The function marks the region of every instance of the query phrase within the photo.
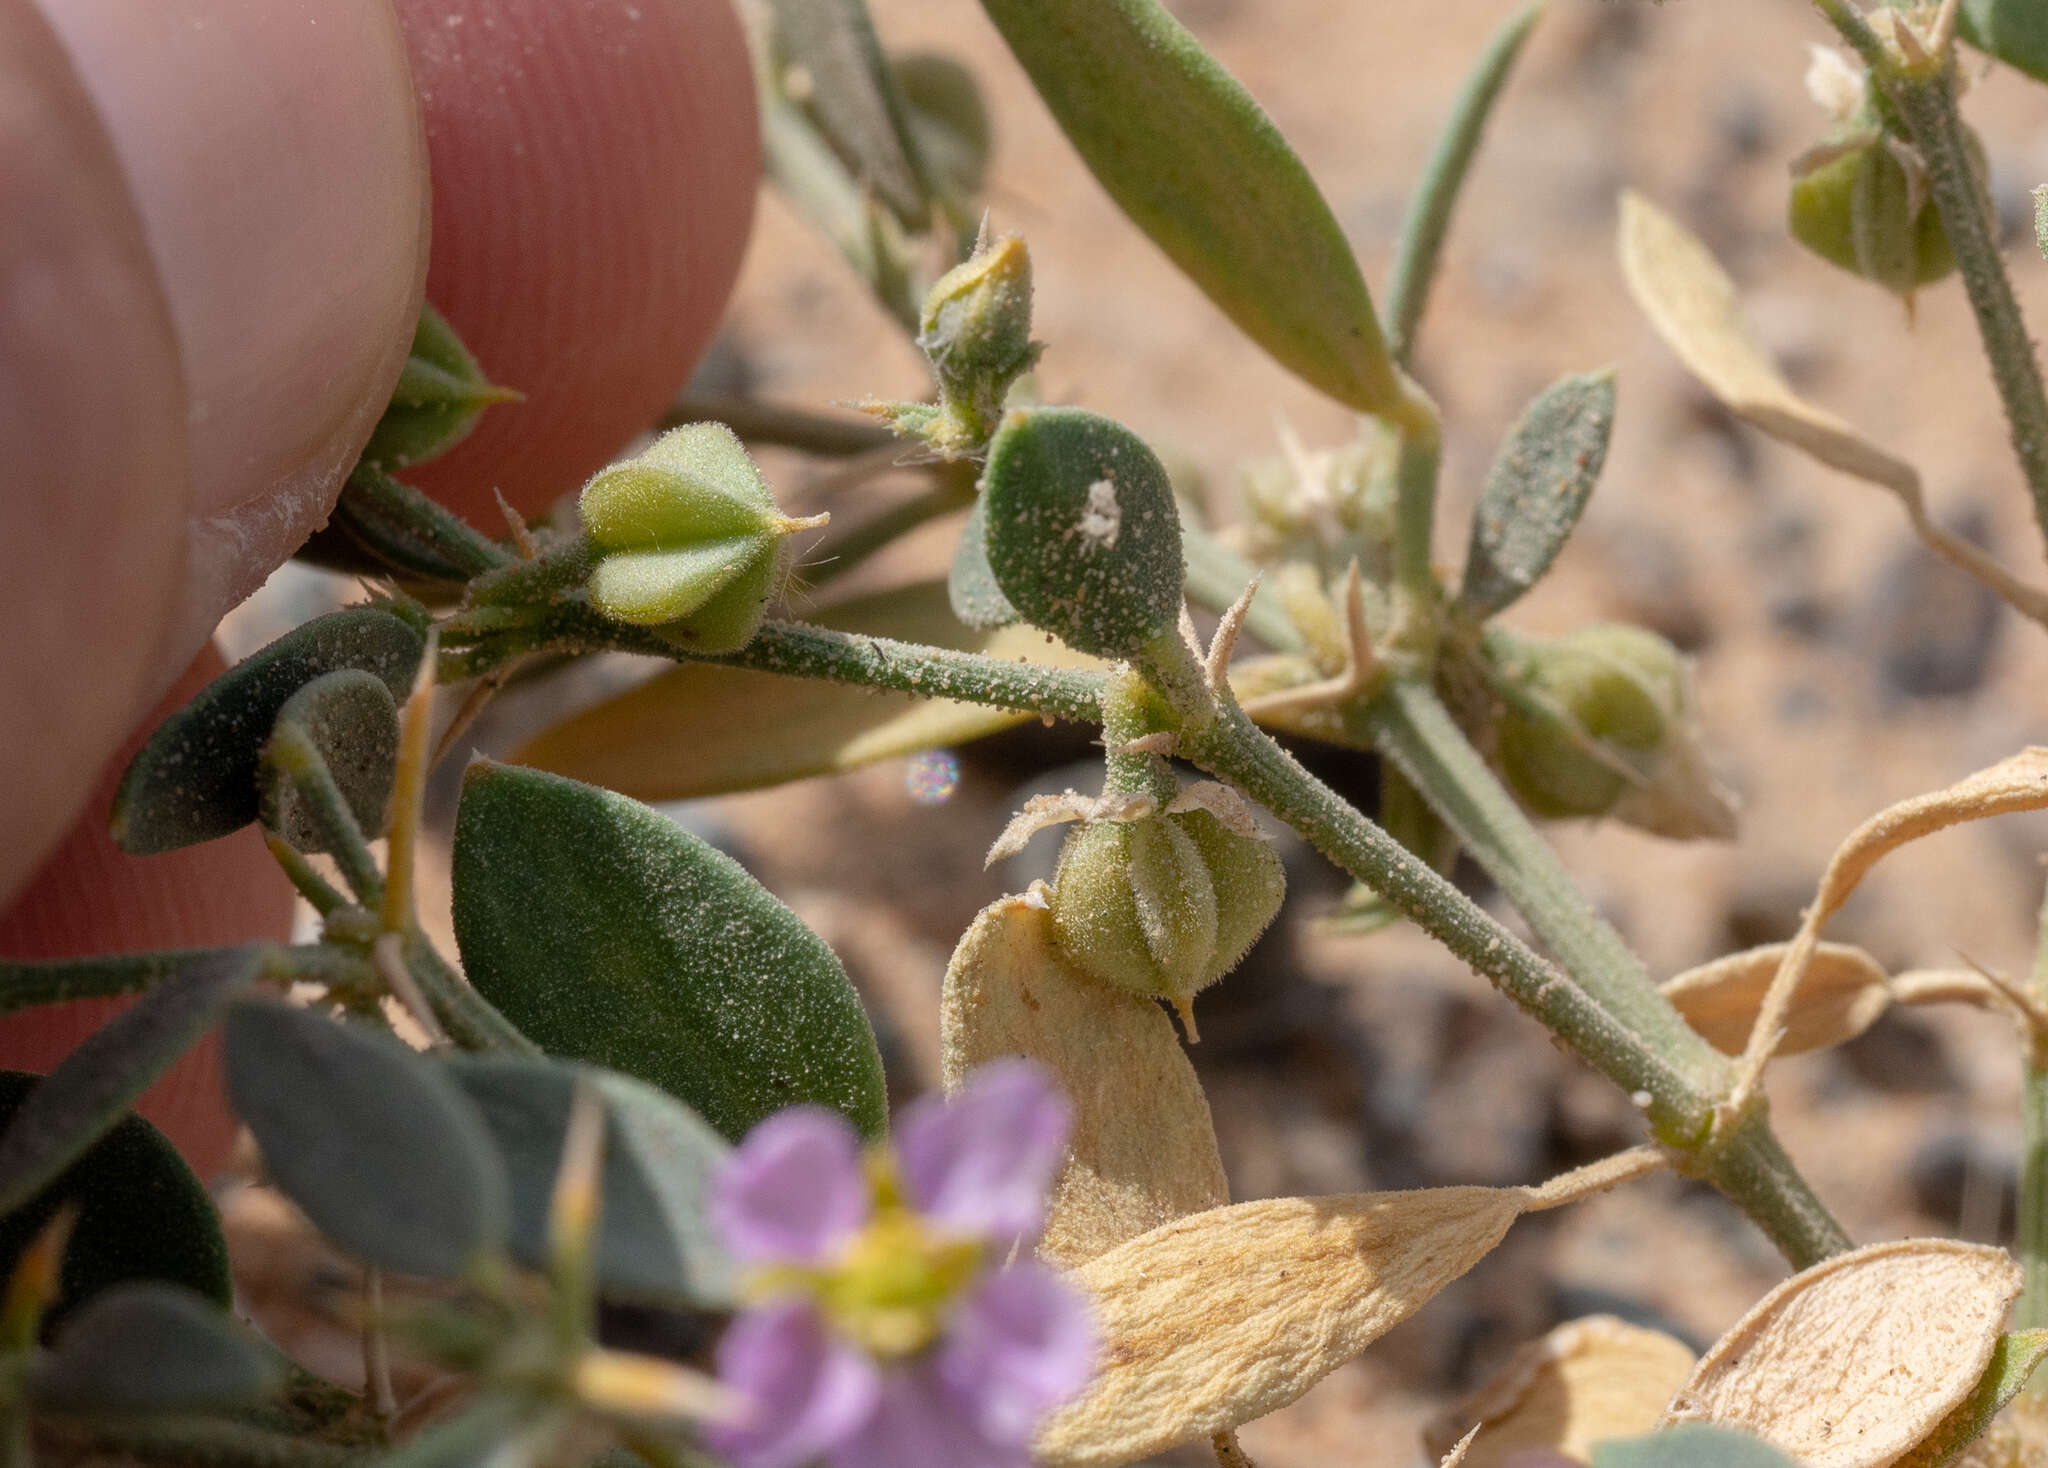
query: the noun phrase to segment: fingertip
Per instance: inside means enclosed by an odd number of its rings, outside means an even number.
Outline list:
[[[758,178],[759,142],[746,40],[728,0],[399,0],[427,129],[436,220],[427,295],[461,333],[493,379],[520,390],[525,401],[489,410],[470,439],[407,477],[482,525],[495,522],[494,488],[525,514],[537,514],[581,483],[650,423],[681,387],[716,328],[748,238]]]

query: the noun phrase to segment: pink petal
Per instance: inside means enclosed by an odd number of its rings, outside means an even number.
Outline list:
[[[742,1262],[824,1263],[867,1219],[872,1202],[861,1162],[859,1143],[851,1125],[841,1116],[818,1107],[794,1107],[772,1115],[753,1129],[725,1163],[716,1180],[711,1210],[713,1222],[728,1249]]]
[[[1097,1335],[1082,1292],[1046,1267],[1027,1260],[988,1276],[955,1312],[937,1360],[938,1373],[990,1440],[1027,1445],[1045,1412],[1079,1394],[1093,1373]]]
[[[960,1092],[948,1100],[926,1096],[904,1111],[896,1129],[896,1147],[906,1188],[919,1210],[942,1228],[967,1236],[985,1236],[1003,1244],[1035,1236],[1043,1221],[1047,1190],[1063,1159],[1072,1113],[1041,1066],[1024,1059],[1005,1059],[977,1068]]]
[[[932,1371],[928,1362],[918,1362],[886,1373],[876,1408],[864,1427],[830,1455],[831,1468],[1031,1468],[1027,1444],[990,1442],[979,1430],[973,1418]]]
[[[865,1355],[831,1338],[809,1303],[792,1301],[742,1313],[727,1330],[717,1349],[718,1378],[747,1402],[748,1412],[739,1422],[720,1425],[706,1431],[712,1445],[739,1468],[795,1468],[815,1461],[861,1431],[876,1409],[880,1388],[879,1372]]]

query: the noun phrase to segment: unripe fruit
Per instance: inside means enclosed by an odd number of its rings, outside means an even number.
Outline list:
[[[1498,746],[1503,775],[1521,803],[1537,816],[1553,819],[1608,814],[1636,783],[1647,783],[1664,745],[1679,731],[1685,701],[1683,657],[1668,643],[1644,629],[1618,624],[1596,624],[1530,649],[1522,678],[1528,690],[1556,711],[1554,716],[1532,707],[1511,707],[1501,719]]]
[[[659,629],[664,635],[698,652],[734,651],[752,638],[781,579],[789,533],[823,522],[783,517],[759,472],[732,431],[717,423],[698,423],[671,430],[640,455],[600,471],[583,490],[581,510],[586,532],[602,556],[588,580],[591,602],[618,620]]]
[[[1190,810],[1131,821],[1090,821],[1070,834],[1062,852],[1051,904],[1055,942],[1070,962],[1106,984],[1140,994],[1167,998],[1183,1008],[1191,997],[1233,968],[1277,914],[1285,892],[1281,861],[1267,842],[1232,831],[1206,810]]]

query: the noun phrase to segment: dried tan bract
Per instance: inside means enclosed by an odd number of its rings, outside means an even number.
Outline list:
[[[1285,1405],[1417,1309],[1486,1254],[1534,1199],[1531,1190],[1454,1187],[1420,1191],[1252,1201],[1180,1219],[1130,1241],[1075,1270],[1071,1277],[1090,1293],[1105,1347],[1100,1374],[1087,1395],[1049,1418],[1035,1444],[1037,1459],[1050,1468],[1124,1464],[1174,1444],[1234,1427]]]
[[[1690,1378],[1696,1365],[1693,1349],[1670,1335],[1602,1315],[1570,1321],[1520,1349],[1484,1386],[1430,1423],[1424,1437],[1429,1452],[1441,1455],[1453,1450],[1459,1434],[1478,1435],[1463,1452],[1462,1468],[1498,1468],[1515,1452],[1543,1447],[1586,1462],[1594,1442],[1645,1435],[1655,1427],[1671,1398]]]
[[[1779,1285],[1714,1345],[1666,1413],[1665,1422],[1710,1421],[1739,1426],[1764,1437],[1811,1468],[1883,1468],[1914,1447],[1976,1388],[1996,1345],[2005,1311],[2022,1286],[2020,1270],[2002,1249],[1925,1238],[1874,1245],[1826,1260]]]
[[[1785,1020],[1786,1033],[1778,1048],[1780,1053],[1798,1053],[1843,1043],[1862,1033],[1895,1002],[1884,969],[1864,951],[1850,945],[1823,943],[1816,948]],[[1741,1055],[1771,985],[1791,945],[1779,942],[1729,954],[1667,980],[1660,988],[1694,1030],[1724,1054]]]
[[[1019,898],[1004,898],[980,913],[958,946],[948,969],[941,1009],[942,1061],[945,1084],[955,1088],[970,1068],[1005,1055],[1028,1055],[1048,1066],[1076,1110],[1070,1157],[1053,1190],[1048,1226],[1039,1245],[1039,1255],[1059,1267],[1072,1267],[1173,1219],[1227,1203],[1228,1193],[1206,1098],[1167,1016],[1154,1001],[1113,990],[1066,965],[1052,945],[1050,913]]]
[[[2026,617],[2048,624],[2048,592],[2020,581],[1983,550],[1935,525],[1926,513],[1918,471],[1830,413],[1798,396],[1750,329],[1733,283],[1705,245],[1679,222],[1631,190],[1621,196],[1620,256],[1629,291],[1664,340],[1723,405],[1762,431],[1842,471],[1890,490],[1904,505],[1915,530],[1930,547],[1991,588]]]

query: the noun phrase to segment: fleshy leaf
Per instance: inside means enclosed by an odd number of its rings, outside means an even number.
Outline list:
[[[1071,142],[1119,207],[1242,329],[1279,362],[1313,386],[1362,412],[1387,412],[1402,392],[1362,276],[1347,240],[1306,168],[1250,94],[1155,0],[982,0],[986,9]]]
[[[514,752],[514,762],[583,780],[645,801],[669,801],[757,788],[984,737],[1027,721],[1032,715],[951,700],[937,700],[707,664],[678,666],[561,722]],[[1101,666],[1023,626],[978,635],[964,630],[948,609],[945,586],[927,581],[842,603],[811,618],[821,626],[1064,666]]]
[[[222,674],[157,729],[126,770],[113,803],[113,835],[118,846],[134,855],[154,854],[222,837],[257,819],[260,805],[259,756],[281,708],[294,692],[323,674],[352,667],[378,676],[398,698],[408,691],[425,645],[421,627],[383,607],[356,607],[316,618],[259,650]]]
[[[364,837],[374,840],[385,833],[398,756],[399,724],[396,699],[384,680],[355,668],[321,675],[292,695],[280,709],[272,738],[290,729],[318,750]],[[305,809],[295,781],[271,767],[268,742],[262,762],[264,825],[299,851],[315,852],[327,850],[325,824]]]
[[[1470,1437],[1460,1461],[1464,1468],[1502,1468],[1516,1453],[1537,1448],[1584,1462],[1596,1443],[1644,1434],[1654,1429],[1669,1399],[1689,1379],[1696,1361],[1692,1348],[1672,1336],[1604,1315],[1570,1321],[1520,1349],[1483,1387],[1432,1421],[1424,1441],[1432,1455],[1446,1456]]]
[[[80,1212],[64,1254],[58,1298],[44,1325],[62,1322],[75,1308],[117,1283],[154,1278],[185,1286],[217,1304],[226,1306],[233,1294],[227,1252],[218,1215],[206,1190],[170,1142],[146,1120],[129,1112],[28,1203],[0,1217],[0,1275],[11,1275],[16,1261],[65,1200],[76,1204]],[[0,1071],[0,1126],[9,1122],[43,1078],[20,1072]]]
[[[29,1383],[30,1397],[39,1408],[68,1412],[103,1414],[191,1411],[234,1407],[258,1401],[282,1382],[287,1360],[255,1339],[220,1308],[180,1286],[152,1281],[125,1285],[106,1291],[79,1310],[56,1335],[51,1354],[38,1362]]]
[[[1614,374],[1610,371],[1568,376],[1538,395],[1509,432],[1487,476],[1475,512],[1458,606],[1474,618],[1487,618],[1516,601],[1545,574],[1576,525],[1603,466],[1614,416]]]
[[[1976,1389],[1910,1452],[1898,1460],[1894,1468],[1943,1468],[1956,1460],[1967,1446],[1983,1435],[2001,1409],[2016,1397],[2048,1353],[2048,1330],[2035,1329],[2001,1335]]]
[[[1802,1468],[1799,1464],[1749,1432],[1705,1424],[1687,1424],[1639,1438],[1602,1444],[1592,1454],[1592,1468]]]
[[[803,98],[852,174],[885,203],[907,229],[920,233],[929,226],[930,200],[924,170],[909,127],[906,105],[881,48],[864,0],[772,0],[777,40],[790,63],[802,68],[808,86]]]
[[[1182,605],[1184,575],[1178,514],[1167,473],[1148,447],[1124,425],[1078,408],[1012,410],[991,443],[982,483],[989,565],[1002,592],[1024,617],[1080,651],[1106,657],[1131,657],[1174,632]]]
[[[503,1249],[508,1234],[508,1187],[505,1169],[475,1108],[446,1074],[384,1033],[275,1003],[253,1002],[236,1007],[226,1019],[226,1080],[234,1109],[258,1140],[268,1175],[331,1241],[367,1262],[416,1277],[453,1278]]]
[[[259,968],[259,949],[240,947],[201,957],[155,987],[88,1037],[30,1092],[0,1136],[0,1214],[8,1213],[33,1197],[119,1122],[137,1097],[210,1029],[230,1003],[254,982]]]
[[[1277,1199],[1228,1206],[1180,1219],[1138,1236],[1074,1270],[1068,1277],[1089,1293],[1103,1343],[1101,1370],[1088,1394],[1050,1416],[1034,1442],[1035,1458],[1050,1468],[1110,1468],[1187,1440],[1225,1431],[1287,1404],[1417,1309],[1491,1250],[1531,1200],[1527,1190],[1452,1187],[1408,1192]]]
[[[2000,1325],[2021,1284],[2020,1269],[2003,1250],[1942,1239],[1914,1239],[1874,1245],[1824,1260],[1773,1289],[1709,1351],[1667,1410],[1666,1423],[1708,1422],[1752,1431],[1811,1468],[1884,1468],[1929,1435],[1976,1390],[2000,1340]]]
[[[731,1305],[734,1267],[706,1221],[712,1174],[730,1149],[708,1124],[666,1094],[628,1077],[556,1061],[497,1056],[454,1056],[447,1062],[450,1072],[482,1115],[506,1164],[511,1186],[511,1249],[515,1257],[536,1268],[547,1264],[549,1209],[578,1075],[589,1077],[606,1105],[604,1165],[596,1276],[606,1289],[681,1301],[709,1309]]]
[[[1069,1157],[1052,1190],[1048,1219],[1038,1244],[1039,1256],[1064,1269],[1079,1265],[1174,1218],[1221,1206],[1229,1197],[1206,1097],[1167,1016],[1156,1002],[1110,988],[1078,972],[1053,949],[1049,910],[1031,898],[1009,897],[982,910],[961,940],[947,971],[940,1016],[944,1078],[949,1089],[957,1088],[972,1069],[1003,1056],[1026,1055],[1046,1065],[1075,1110]]]
[[[844,970],[826,945],[742,868],[653,809],[611,792],[530,769],[479,761],[466,775],[454,847],[455,925],[466,969],[479,990],[549,1053],[622,1071],[678,1096],[734,1142],[770,1112],[803,1101],[835,1108],[871,1137],[886,1129],[883,1079],[872,1031]]]

